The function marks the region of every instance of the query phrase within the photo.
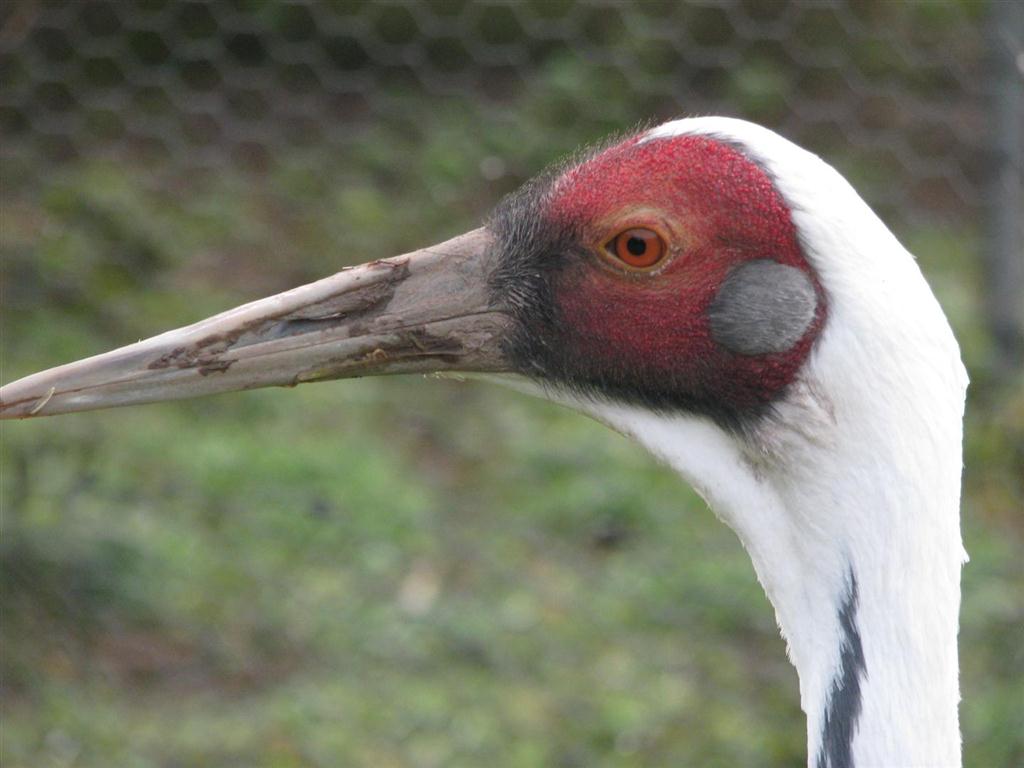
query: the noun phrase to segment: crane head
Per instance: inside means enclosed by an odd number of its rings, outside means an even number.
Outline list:
[[[27,377],[0,389],[0,417],[22,418],[158,401],[236,390],[369,375],[445,371],[521,374],[556,389],[658,409],[693,411],[733,426],[764,411],[794,379],[823,322],[826,304],[820,283],[805,258],[789,210],[766,171],[738,147],[712,136],[658,135],[656,131],[633,135],[548,171],[503,202],[484,227],[429,248],[345,269],[332,276],[116,350]]]

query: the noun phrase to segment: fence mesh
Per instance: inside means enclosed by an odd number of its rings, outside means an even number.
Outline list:
[[[414,141],[430,112],[461,108],[469,121],[482,119],[515,135],[526,98],[552,129],[518,138],[534,145],[538,159],[566,150],[570,141],[550,135],[595,136],[646,119],[660,119],[682,114],[734,113],[767,124],[838,164],[893,225],[923,218],[971,222],[984,208],[991,120],[984,5],[949,2],[890,3],[882,0],[842,3],[719,0],[684,3],[548,0],[492,2],[361,2],[181,1],[32,0],[4,5],[0,47],[0,160],[25,183],[76,160],[103,158],[138,164],[155,183],[226,165],[259,174],[300,157],[313,166],[383,125],[396,126]],[[537,168],[506,168],[498,155],[481,165],[481,174],[517,181]]]

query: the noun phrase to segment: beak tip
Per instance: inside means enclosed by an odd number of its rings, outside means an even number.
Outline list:
[[[40,392],[34,387],[23,386],[24,379],[10,383],[0,388],[0,419],[4,420],[23,419],[47,415],[46,409],[56,393],[56,387],[52,386]]]

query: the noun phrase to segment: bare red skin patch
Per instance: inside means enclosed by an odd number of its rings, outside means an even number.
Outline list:
[[[824,320],[825,304],[821,286],[802,253],[788,207],[765,171],[735,148],[714,139],[692,136],[646,140],[633,138],[564,173],[553,185],[549,212],[553,220],[573,226],[596,253],[594,261],[580,263],[559,273],[553,295],[565,344],[573,347],[581,378],[642,383],[676,391],[697,402],[717,402],[716,408],[735,413],[751,412],[771,403],[795,378]],[[730,352],[714,342],[709,325],[708,308],[730,271],[741,263],[765,258],[806,271],[817,288],[818,302],[814,320],[797,344],[782,352],[750,356]],[[671,230],[670,257],[650,273],[637,273],[600,262],[599,245],[626,226],[641,226],[646,216]]]

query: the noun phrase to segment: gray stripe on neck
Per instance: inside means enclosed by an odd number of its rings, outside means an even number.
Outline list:
[[[834,678],[830,696],[824,717],[820,749],[817,758],[817,768],[854,768],[852,753],[852,743],[862,705],[861,696],[861,678],[867,675],[861,640],[856,622],[858,600],[857,583],[855,575],[851,568],[847,595],[839,609],[838,616],[842,637],[842,645],[839,665]]]

